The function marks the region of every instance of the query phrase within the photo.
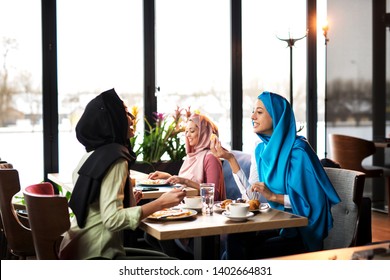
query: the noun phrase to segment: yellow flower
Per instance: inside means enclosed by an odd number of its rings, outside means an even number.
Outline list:
[[[133,125],[134,132],[135,130],[136,132],[136,127],[139,120],[138,117],[139,111],[139,107],[135,105],[133,107],[132,105],[130,112],[135,118]]]

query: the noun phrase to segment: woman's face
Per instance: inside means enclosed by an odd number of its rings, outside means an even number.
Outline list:
[[[257,99],[251,118],[253,122],[253,131],[257,134],[271,135],[273,132],[273,124],[272,119],[265,107],[263,103],[260,99]]]
[[[128,110],[128,108],[125,103],[124,106],[125,109],[128,122],[128,129],[127,138],[129,139],[133,137],[134,135],[134,130],[133,126],[135,118]]]
[[[185,132],[185,136],[189,139],[188,140],[190,146],[194,146],[198,144],[199,140],[199,129],[195,124],[193,121],[188,121]]]

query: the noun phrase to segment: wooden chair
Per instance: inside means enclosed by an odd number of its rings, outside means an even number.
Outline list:
[[[333,227],[329,233],[328,237],[324,241],[324,250],[339,248],[352,247],[357,245],[358,230],[360,218],[363,192],[365,179],[365,174],[361,172],[357,171],[339,168],[325,168],[326,172],[334,187],[341,199],[340,203],[332,207],[333,223]]]
[[[2,222],[1,218],[1,214],[0,216],[0,256],[2,260],[4,259],[8,259],[10,254],[8,248],[7,240],[6,239]],[[0,159],[0,169],[4,169],[6,168],[8,169],[9,167],[3,164],[7,162],[1,160],[1,157]],[[10,168],[12,168],[11,166]]]
[[[23,193],[24,195],[34,243],[36,250],[37,259],[42,259],[46,260],[53,259],[59,259],[59,247],[63,233],[69,229],[70,223],[68,204],[66,197],[54,194],[54,189],[52,185],[47,182],[26,187]]]
[[[332,159],[339,163],[342,168],[348,169],[355,170],[365,173],[367,178],[378,178],[382,177],[386,179],[387,193],[387,202],[390,206],[390,169],[385,167],[380,166],[368,165],[363,165],[362,163],[364,159],[375,154],[376,150],[374,142],[367,140],[351,136],[335,134],[330,134],[330,150]],[[389,210],[389,216],[390,214],[390,208]]]
[[[21,190],[18,171],[14,169],[0,169],[0,208],[1,220],[4,233],[9,251],[12,255],[16,256],[20,259],[24,259],[35,256],[35,250],[31,232],[28,226],[28,221],[25,216],[19,215],[13,204],[13,197]]]

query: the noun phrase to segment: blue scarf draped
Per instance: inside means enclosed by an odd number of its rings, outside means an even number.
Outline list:
[[[304,227],[298,229],[306,246],[309,251],[321,250],[323,240],[328,234],[333,225],[333,220],[330,207],[340,202],[340,199],[326,174],[317,156],[305,138],[296,134],[296,124],[294,114],[288,101],[279,95],[269,92],[264,92],[258,96],[273,120],[273,131],[272,135],[267,135],[257,134],[263,142],[258,144],[255,151],[256,159],[260,181],[265,183],[268,188],[275,194],[287,194],[290,199],[293,214],[308,217],[308,226]],[[281,210],[285,210],[283,205],[273,202],[269,202],[272,208]],[[284,234],[288,235],[289,230],[284,230]]]

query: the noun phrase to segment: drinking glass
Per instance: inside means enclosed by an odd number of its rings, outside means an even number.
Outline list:
[[[202,198],[202,214],[205,215],[213,215],[214,198],[214,194],[215,184],[213,183],[201,183],[200,186],[200,194]]]

